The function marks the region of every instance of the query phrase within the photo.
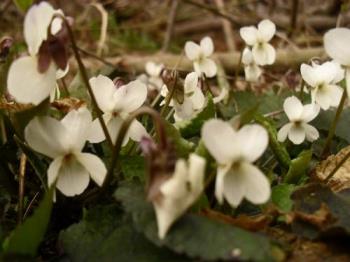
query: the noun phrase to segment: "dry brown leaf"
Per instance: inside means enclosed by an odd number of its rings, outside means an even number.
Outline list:
[[[71,98],[65,98],[57,100],[56,100],[50,104],[61,112],[67,113],[71,111],[79,108],[84,105],[86,105],[85,101],[77,99],[78,98],[69,97]]]

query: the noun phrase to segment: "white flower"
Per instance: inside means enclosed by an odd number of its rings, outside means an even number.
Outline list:
[[[99,108],[104,112],[103,117],[112,140],[115,143],[120,128],[126,118],[132,113],[143,105],[147,97],[147,87],[141,81],[137,80],[131,82],[126,85],[116,88],[112,80],[105,76],[99,75],[98,77],[94,77],[89,80],[94,94],[96,98]],[[138,142],[143,136],[147,136],[147,132],[140,122],[135,119],[132,123],[124,139],[123,144],[124,145],[128,142],[129,138]],[[106,139],[98,118],[93,121],[89,134],[88,139],[91,143],[98,143]]]
[[[61,10],[56,10],[48,3],[42,2],[37,5],[33,5],[27,12],[24,23],[24,36],[30,56],[21,57],[13,62],[9,70],[7,82],[7,87],[9,92],[18,103],[30,103],[37,105],[53,93],[56,86],[56,74],[57,68],[55,63],[51,63],[48,69],[44,73],[38,72],[38,53],[41,45],[48,37],[48,29],[54,15],[58,13],[63,14]],[[54,18],[51,28],[51,34],[55,34],[62,28],[62,22],[60,18]]]
[[[101,187],[107,172],[104,163],[97,157],[89,153],[81,153],[87,139],[87,133],[89,125],[91,125],[92,118],[90,113],[85,107],[78,110],[74,110],[70,112],[60,121],[50,117],[36,117],[30,121],[25,130],[25,138],[31,148],[53,159],[48,169],[48,185],[50,186],[56,182],[56,186],[65,196],[72,196],[81,194],[87,187],[91,178]]]
[[[302,77],[307,84],[311,87],[311,91],[312,103],[316,102],[323,110],[328,110],[330,106],[338,106],[342,96],[343,89],[335,84],[343,79],[344,72],[341,70],[339,65],[334,62],[326,62],[320,65],[313,63],[312,66],[306,64],[302,64],[300,69]]]
[[[200,110],[202,110],[205,104],[205,97],[201,89],[198,85],[198,74],[194,72],[187,74],[184,83],[184,100],[182,104],[178,103],[174,98],[173,103],[175,111],[174,115],[175,121],[179,121],[186,120],[193,118]]]
[[[215,76],[217,72],[217,68],[215,63],[212,59],[208,58],[213,54],[214,50],[213,40],[209,37],[205,37],[200,41],[200,45],[197,44],[191,41],[186,42],[185,47],[185,52],[187,57],[192,61],[193,61],[194,68],[198,75],[201,75],[201,73],[204,73],[206,77],[211,77]]]
[[[158,234],[160,239],[163,239],[171,226],[199,197],[204,187],[204,181],[205,166],[206,164],[205,159],[195,154],[191,154],[189,157],[188,163],[183,159],[178,160],[176,163],[174,174],[160,186],[160,191],[161,195],[153,200],[153,204],[155,209],[158,227]]]
[[[288,136],[289,140],[296,144],[301,144],[305,139],[311,142],[319,138],[319,134],[317,129],[307,123],[314,119],[318,114],[321,108],[316,104],[310,104],[303,106],[299,99],[294,96],[287,98],[284,102],[284,110],[290,122],[282,127],[279,131],[277,137],[280,142],[284,142]]]
[[[251,82],[257,82],[262,73],[262,72],[261,68],[257,65],[255,61],[252,53],[250,49],[249,48],[245,48],[243,51],[242,56],[242,62],[244,66],[245,77],[246,81]]]
[[[336,28],[328,31],[324,36],[324,47],[328,55],[333,59],[340,64],[345,67],[346,86],[348,97],[350,97],[350,69],[349,71],[350,63],[350,52],[349,48],[350,44],[350,29],[346,28]]]
[[[242,27],[240,30],[240,35],[247,45],[252,47],[252,51],[254,59],[258,65],[269,65],[274,63],[276,57],[276,53],[274,47],[268,43],[273,37],[276,31],[276,27],[274,23],[267,19],[262,21],[258,24],[258,28],[252,26]]]
[[[268,135],[266,130],[258,124],[246,125],[237,131],[228,123],[217,119],[213,119],[206,122],[202,129],[202,138],[205,145],[208,150],[218,163],[215,191],[215,196],[221,205],[225,198],[231,206],[235,207],[239,205],[244,198],[255,204],[261,204],[266,202],[270,197],[271,192],[269,182],[263,173],[253,164],[263,153],[266,149],[268,144]]]
[[[145,70],[148,76],[147,83],[150,90],[161,90],[161,89],[164,84],[162,79],[160,75],[164,66],[163,64],[157,64],[153,62],[147,62],[145,66]]]

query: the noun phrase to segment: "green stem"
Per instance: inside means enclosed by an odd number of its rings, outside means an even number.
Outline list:
[[[102,117],[103,113],[98,106],[98,104],[91,87],[86,70],[79,53],[79,50],[76,43],[73,32],[69,24],[69,23],[63,15],[57,14],[63,21],[67,29],[68,34],[71,42],[74,55],[78,64],[79,70],[80,72],[85,85],[91,98],[91,101],[95,110],[97,114],[98,119],[100,123],[105,136],[107,141],[111,148],[112,146],[113,148],[113,143],[112,141],[106,125]]]
[[[327,138],[325,144],[324,148],[321,155],[324,159],[329,152],[330,146],[335,133],[336,128],[340,118],[342,112],[345,104],[346,96],[347,98],[346,90],[344,90],[339,104],[337,109],[336,114],[331,125]]]
[[[339,169],[350,157],[350,150],[337,165],[330,173],[326,178],[326,179],[323,181],[327,184],[329,181],[335,174]]]

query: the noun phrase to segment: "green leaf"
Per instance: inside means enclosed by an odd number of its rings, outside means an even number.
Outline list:
[[[5,254],[14,254],[31,256],[31,257],[35,256],[38,248],[40,244],[44,237],[50,218],[52,206],[53,197],[53,193],[54,187],[45,194],[44,198],[35,211],[33,215],[25,220],[24,223],[18,226],[3,243],[3,249]]]
[[[193,150],[194,146],[194,144],[188,141],[182,137],[179,131],[173,125],[166,121],[164,121],[165,125],[165,129],[168,137],[172,139],[171,140],[174,144],[176,152],[178,157],[187,157],[189,153]]]
[[[213,100],[211,96],[209,96],[207,105],[206,106],[194,119],[180,122],[175,124],[175,126],[180,129],[179,130],[181,134],[184,138],[189,138],[200,134],[201,129],[204,122],[210,119],[215,117],[215,106],[213,102]]]
[[[289,212],[292,209],[293,203],[291,199],[291,195],[295,188],[295,186],[290,184],[279,184],[281,185],[274,186],[272,189],[271,199],[274,204],[281,210],[285,212]]]
[[[121,156],[120,161],[120,166],[125,178],[128,180],[133,180],[131,179],[138,178],[140,182],[141,181],[145,181],[145,175],[146,169],[144,157],[136,155],[132,155],[134,156]]]
[[[306,173],[308,169],[312,156],[312,151],[310,150],[303,150],[298,156],[298,157],[292,160],[288,171],[285,177],[284,178],[284,182],[287,183],[293,184],[297,184],[300,180]]]
[[[157,226],[154,212],[151,204],[145,201],[143,187],[137,183],[122,183],[115,194],[116,199],[121,201],[126,211],[131,214],[136,230],[143,233],[152,242],[158,246],[164,246],[180,254],[185,254],[190,257],[199,260],[231,260],[235,259],[257,261],[275,261],[271,253],[274,246],[269,239],[259,234],[252,233],[236,227],[213,220],[203,216],[192,214],[186,214],[175,223],[168,233],[164,240],[159,240],[157,232]]]
[[[23,12],[26,12],[32,4],[33,2],[33,0],[13,0],[18,9]]]
[[[98,261],[128,261],[147,262],[152,261],[156,262],[171,261],[186,261],[186,259],[178,256],[165,249],[161,249],[153,245],[141,234],[135,231],[128,217],[123,217],[117,205],[110,205],[108,206],[99,206],[89,210],[83,220],[60,233],[59,239],[62,244],[64,251],[68,256],[71,261],[82,261],[89,262]]]

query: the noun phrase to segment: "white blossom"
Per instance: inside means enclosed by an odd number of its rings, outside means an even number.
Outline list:
[[[242,60],[241,60],[244,66],[245,77],[246,81],[251,82],[257,82],[262,73],[262,72],[261,68],[257,65],[254,59],[252,52],[249,48],[245,48],[243,51],[242,56]]]
[[[190,154],[188,162],[183,159],[178,160],[176,163],[174,174],[160,186],[160,196],[153,200],[153,204],[155,209],[158,227],[158,235],[160,239],[164,238],[172,224],[198,199],[204,187],[204,181],[205,166],[206,164],[205,159],[195,154]]]
[[[91,86],[99,107],[103,112],[103,118],[113,143],[115,143],[118,134],[122,124],[128,116],[142,106],[147,97],[147,86],[140,81],[136,80],[131,82],[118,88],[116,88],[112,80],[105,76],[99,75],[98,77],[94,77],[89,80]],[[135,141],[139,142],[142,136],[148,136],[147,132],[141,123],[135,119],[132,123],[124,139],[123,144],[124,146],[130,138]],[[88,140],[93,143],[98,143],[106,139],[98,119],[96,118],[91,125]]]
[[[70,112],[60,121],[50,117],[36,117],[29,123],[25,129],[25,138],[31,148],[53,159],[48,169],[48,185],[50,186],[56,183],[56,187],[66,196],[72,196],[81,194],[87,187],[91,178],[101,187],[107,172],[104,164],[99,158],[92,154],[81,152],[86,142],[88,133],[88,129],[92,121],[91,113],[84,107],[78,110],[74,110]]]
[[[252,52],[254,59],[258,65],[269,65],[274,63],[276,57],[276,53],[274,47],[268,43],[273,37],[276,31],[276,27],[274,23],[269,20],[265,19],[258,24],[258,28],[252,26],[242,27],[240,30],[240,34],[242,38],[248,46],[252,47]]]
[[[9,92],[18,103],[30,103],[37,105],[55,92],[57,68],[55,63],[51,63],[48,69],[44,73],[38,72],[38,53],[41,45],[48,37],[48,30],[51,22],[55,14],[63,14],[61,10],[55,10],[48,2],[43,2],[32,6],[28,11],[25,17],[24,24],[24,36],[30,56],[24,56],[14,61],[10,67],[7,82],[7,87]],[[62,27],[62,22],[60,18],[54,18],[51,28],[51,33],[56,34]],[[60,73],[58,73],[58,78],[60,77]]]
[[[338,106],[343,92],[342,88],[335,83],[339,82],[343,78],[344,72],[342,72],[339,65],[334,62],[326,62],[320,65],[313,63],[312,66],[306,64],[302,64],[300,69],[302,77],[307,84],[311,87],[311,93],[312,103],[316,102],[322,109],[327,110],[332,106]]]
[[[210,154],[214,157],[218,164],[215,188],[215,195],[219,203],[223,204],[224,197],[232,207],[237,207],[245,197],[249,201],[255,204],[261,204],[267,202],[270,197],[271,191],[268,179],[253,163],[261,156],[266,149],[268,144],[268,135],[266,130],[259,125],[254,124],[250,125],[246,125],[237,131],[228,123],[218,119],[213,119],[206,122],[203,127],[201,136],[204,143]]]
[[[297,97],[293,96],[287,98],[284,102],[284,110],[290,122],[283,126],[278,132],[277,138],[280,142],[284,142],[287,137],[295,144],[301,144],[305,139],[311,142],[319,138],[319,134],[317,129],[308,123],[314,119],[319,113],[320,107],[316,104],[310,103],[312,104],[303,105]]]
[[[158,64],[150,61],[148,62],[147,62],[145,66],[145,70],[147,75],[145,75],[146,81],[142,81],[146,83],[150,91],[151,90],[156,90],[160,91],[164,84],[164,83],[161,77],[161,73],[164,67],[164,65],[162,64]]]
[[[211,38],[207,36],[208,37],[205,37],[201,40],[199,45],[191,41],[186,42],[185,47],[185,52],[187,57],[193,62],[194,68],[198,75],[200,75],[204,73],[206,77],[212,77],[216,75],[217,71],[217,67],[215,63],[212,59],[208,58],[213,54],[214,50],[214,47],[213,42]]]

